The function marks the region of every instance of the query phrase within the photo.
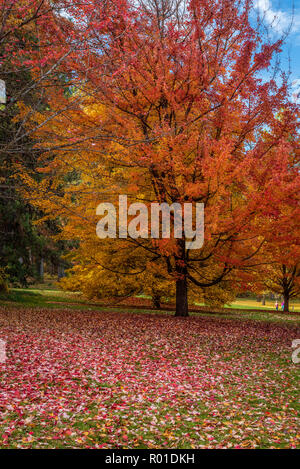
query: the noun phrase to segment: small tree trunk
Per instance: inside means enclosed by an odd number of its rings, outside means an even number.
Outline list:
[[[183,276],[177,279],[176,282],[176,311],[175,316],[183,317],[187,317],[188,315],[188,308],[187,287],[187,282],[186,275],[183,275]]]
[[[64,266],[63,266],[59,264],[58,267],[58,281],[65,276],[64,271]]]
[[[161,297],[158,295],[153,295],[152,298],[152,304],[154,308],[159,309],[161,308],[161,302],[160,304]]]
[[[187,273],[185,253],[185,239],[178,239],[178,257],[176,260],[176,309],[175,316],[182,317],[188,317],[188,307],[187,284]]]
[[[40,260],[40,273],[39,271],[40,280],[43,284],[44,280],[44,260],[42,257]]]
[[[290,293],[286,292],[284,294],[284,312],[289,312],[289,294]]]

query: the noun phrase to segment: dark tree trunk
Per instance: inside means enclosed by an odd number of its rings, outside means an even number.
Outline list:
[[[284,294],[284,312],[289,312],[289,294],[290,293],[286,292]]]
[[[64,266],[63,266],[59,264],[57,268],[58,270],[58,281],[65,276],[64,270]]]
[[[188,299],[187,273],[186,260],[185,243],[185,239],[178,239],[178,256],[176,260],[176,309],[175,316],[182,317],[188,317]]]
[[[44,280],[44,260],[42,257],[40,260],[39,273],[40,280],[43,284]]]
[[[161,308],[161,304],[160,301],[161,297],[158,295],[153,295],[152,299],[152,303],[154,308],[159,309]]]
[[[186,275],[182,275],[181,277],[176,280],[176,311],[175,316],[186,317],[188,316],[188,308],[187,287],[187,282]]]

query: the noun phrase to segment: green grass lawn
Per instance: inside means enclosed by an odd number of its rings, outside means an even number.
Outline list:
[[[230,305],[227,307],[242,309],[256,309],[275,310],[275,300],[266,300],[265,306],[253,299],[243,298],[239,298],[234,302]],[[300,312],[300,304],[299,300],[291,300],[290,303],[290,311],[294,310],[296,312]],[[279,310],[280,308],[280,300],[279,302]]]
[[[0,339],[6,341],[7,361],[0,363],[0,448],[34,448],[45,449],[58,448],[137,449],[148,448],[300,448],[299,421],[299,366],[292,362],[292,341],[299,337],[299,329],[293,320],[275,319],[270,312],[236,312],[232,310],[225,314],[198,313],[187,319],[172,317],[170,310],[166,313],[141,310],[127,313],[125,309],[101,308],[95,310],[84,304],[76,303],[76,296],[53,291],[12,291],[9,301],[0,306]]]
[[[99,302],[85,299],[78,293],[64,292],[51,285],[44,285],[43,284],[25,289],[18,288],[12,289],[8,295],[0,295],[0,306],[11,306],[34,307],[54,309],[62,309],[85,310],[125,312],[133,312],[136,310],[129,306],[105,306]],[[280,312],[276,313],[270,305],[262,306],[258,305],[255,300],[239,299],[234,303],[221,311],[211,309],[207,311],[191,312],[190,315],[195,316],[205,317],[213,315],[214,318],[223,318],[241,320],[253,320],[277,322],[299,323],[300,316]],[[145,306],[137,310],[138,313],[164,314],[173,315],[173,311],[159,310],[153,310]]]

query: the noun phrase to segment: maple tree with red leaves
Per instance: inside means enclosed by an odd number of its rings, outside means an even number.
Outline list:
[[[133,249],[145,249],[152,254],[152,263],[163,260],[166,270],[176,283],[176,316],[188,316],[188,286],[205,289],[227,280],[236,270],[242,274],[252,268],[270,230],[268,219],[273,217],[283,198],[292,198],[299,188],[297,165],[290,164],[297,154],[297,140],[289,137],[298,133],[298,106],[290,101],[287,78],[283,76],[280,85],[274,79],[262,80],[261,73],[272,69],[272,57],[280,52],[281,42],[265,43],[260,32],[251,25],[249,19],[252,3],[248,1],[217,0],[213,1],[193,0],[189,2],[148,0],[137,2],[121,2],[116,9],[115,2],[92,2],[82,5],[68,3],[72,19],[62,21],[71,38],[80,35],[84,49],[73,50],[63,62],[61,69],[76,77],[76,89],[71,98],[59,93],[49,98],[50,110],[39,114],[37,137],[44,152],[43,172],[49,176],[47,190],[43,186],[44,196],[43,209],[51,213],[57,208],[59,187],[71,168],[82,175],[73,185],[77,203],[70,206],[72,184],[68,184],[67,194],[61,196],[56,214],[82,219],[83,208],[91,199],[87,192],[99,203],[106,188],[114,192],[110,199],[115,201],[117,193],[126,193],[131,201],[168,203],[203,202],[205,207],[205,235],[203,248],[195,251],[186,250],[184,239],[158,240],[129,239]],[[49,153],[56,156],[49,164]]]

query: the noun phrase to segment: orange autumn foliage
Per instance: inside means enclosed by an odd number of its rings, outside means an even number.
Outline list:
[[[63,237],[80,241],[85,250],[78,251],[76,270],[85,263],[84,257],[99,257],[100,269],[99,289],[103,288],[113,270],[120,276],[120,284],[132,283],[128,278],[151,265],[158,272],[164,272],[165,281],[173,283],[176,297],[176,315],[188,315],[188,290],[212,288],[230,283],[229,291],[248,279],[248,271],[252,268],[271,229],[269,221],[274,218],[283,198],[292,201],[299,188],[298,166],[290,164],[297,157],[297,141],[289,137],[298,133],[298,107],[290,101],[285,78],[279,86],[273,79],[263,82],[259,74],[270,66],[273,54],[279,52],[281,43],[267,44],[248,22],[251,2],[190,0],[186,8],[172,9],[167,1],[155,9],[149,3],[123,2],[106,23],[102,20],[105,12],[97,1],[82,7],[90,35],[87,55],[72,56],[67,67],[81,82],[69,96],[49,90],[49,109],[32,115],[31,126],[41,125],[35,133],[40,154],[42,181],[38,184],[28,175],[24,176],[37,205],[49,216],[63,219]],[[117,202],[119,194],[127,194],[130,201],[169,203],[202,202],[205,206],[205,242],[201,249],[188,252],[182,239],[158,242],[148,239],[109,240],[105,242],[96,238],[95,229],[98,219],[95,213],[97,205],[104,201]],[[73,15],[79,14],[74,6]]]

